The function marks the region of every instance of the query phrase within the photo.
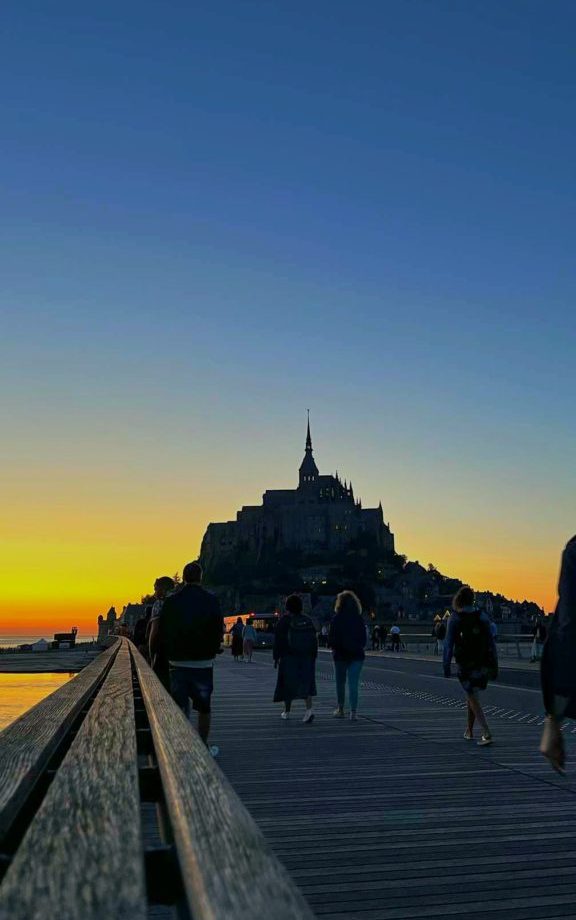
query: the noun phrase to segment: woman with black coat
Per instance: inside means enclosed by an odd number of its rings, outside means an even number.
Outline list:
[[[280,620],[275,631],[273,655],[275,665],[278,669],[277,682],[273,702],[284,702],[284,709],[281,715],[283,720],[289,719],[292,702],[297,699],[304,699],[306,708],[302,722],[309,723],[313,722],[312,699],[316,694],[315,670],[318,647],[316,629],[311,618],[303,613],[302,599],[297,595],[290,595],[286,602],[286,613]]]

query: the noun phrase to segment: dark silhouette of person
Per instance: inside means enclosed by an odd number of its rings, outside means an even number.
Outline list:
[[[302,722],[310,724],[313,720],[312,699],[316,694],[315,670],[318,647],[316,629],[311,618],[303,613],[303,606],[301,598],[295,594],[288,597],[286,601],[286,613],[279,621],[275,632],[273,654],[274,663],[278,670],[277,682],[273,702],[284,702],[284,708],[281,717],[285,720],[289,718],[292,702],[297,699],[304,699],[306,708]]]
[[[160,616],[160,629],[170,668],[170,690],[173,698],[188,717],[191,701],[198,714],[198,732],[204,743],[208,746],[211,717],[211,699],[213,691],[213,668],[215,657],[221,650],[224,628],[224,622],[217,597],[201,586],[202,570],[199,563],[193,561],[184,567],[182,588],[165,599]],[[218,748],[210,747],[210,752],[216,756]]]
[[[558,588],[558,601],[555,613],[551,620],[543,650],[541,666],[541,681],[544,706],[547,714],[540,747],[541,753],[549,760],[552,767],[560,773],[565,772],[565,747],[561,729],[564,718],[576,718],[576,537],[572,537],[563,551]]]
[[[154,671],[167,690],[170,691],[169,672],[169,666],[161,634],[161,613],[164,602],[167,596],[175,590],[175,580],[168,576],[160,576],[154,583],[155,602],[152,606],[151,614],[147,629],[147,642],[149,653],[149,660]]]
[[[232,655],[236,661],[240,660],[243,655],[243,636],[244,626],[242,618],[238,617],[236,622],[231,629],[231,651]]]

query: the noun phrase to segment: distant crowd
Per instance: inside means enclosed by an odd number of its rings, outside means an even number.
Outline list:
[[[133,639],[184,714],[189,715],[190,704],[197,713],[199,735],[215,756],[219,750],[208,744],[216,657],[223,651],[224,621],[217,597],[202,586],[202,569],[197,561],[184,566],[181,586],[165,575],[154,583],[154,602],[134,628]],[[376,623],[368,633],[360,601],[354,592],[347,590],[337,595],[333,616],[318,632],[312,618],[304,612],[301,596],[290,594],[274,631],[272,658],[277,675],[273,701],[282,704],[281,719],[290,720],[294,701],[304,701],[303,723],[310,725],[314,721],[313,701],[316,694],[316,667],[319,645],[331,649],[335,676],[336,699],[335,718],[357,720],[360,682],[367,646],[371,643],[373,651],[385,648],[398,652],[403,646],[399,625],[389,628]],[[561,773],[565,758],[562,731],[563,718],[576,716],[576,537],[569,542],[563,554],[557,610],[549,625],[538,621],[533,630],[532,661],[542,657],[542,680],[547,717],[540,750]],[[466,585],[455,594],[450,612],[436,618],[432,631],[436,654],[442,656],[444,677],[452,677],[452,660],[468,706],[464,739],[474,741],[476,725],[480,731],[477,743],[482,746],[493,744],[493,736],[480,701],[480,694],[498,675],[496,628],[485,612],[476,608],[474,591]],[[233,660],[251,662],[257,635],[253,620],[238,617],[230,632],[230,647]]]

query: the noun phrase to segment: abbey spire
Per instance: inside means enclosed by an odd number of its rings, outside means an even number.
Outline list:
[[[305,455],[299,470],[299,482],[300,486],[307,485],[316,482],[319,472],[313,457],[313,452],[310,426],[309,409],[308,411],[307,433],[306,438]]]

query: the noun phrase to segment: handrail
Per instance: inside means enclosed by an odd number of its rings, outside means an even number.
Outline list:
[[[196,920],[253,920],[259,916],[268,920],[311,920],[313,914],[302,896],[270,849],[262,834],[184,715],[178,708],[138,651],[132,646],[131,651],[151,731],[154,750],[179,863],[189,913]]]
[[[0,734],[0,781],[9,777],[11,765],[17,780],[0,785],[0,920],[41,920],[53,916],[61,920],[99,920],[103,917],[144,920],[151,904],[172,904],[180,917],[196,920],[313,920],[311,910],[192,727],[132,643],[123,637],[75,678]]]
[[[41,779],[45,770],[81,711],[101,683],[119,648],[119,642],[100,655],[75,677],[22,715],[0,733],[0,850],[5,849],[5,839],[11,831],[19,813]]]
[[[0,889],[0,917],[12,920],[32,920],[51,917],[61,920],[99,920],[106,917],[145,920],[147,913],[146,887],[140,815],[137,749],[130,655],[127,644],[121,643],[105,680],[55,775],[39,808],[14,856]]]

